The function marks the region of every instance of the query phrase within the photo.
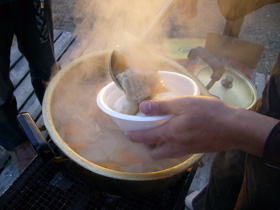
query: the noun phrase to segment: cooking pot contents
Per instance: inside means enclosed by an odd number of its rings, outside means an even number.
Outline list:
[[[136,75],[137,80],[140,78],[146,81],[139,82],[138,80],[135,85],[127,86],[127,88],[131,88],[131,86],[135,86],[135,89],[131,93],[135,92],[136,95],[140,95],[138,98],[148,99],[161,100],[169,99],[186,95],[193,94],[190,86],[187,89],[188,81],[189,80],[179,81],[177,77],[169,75],[170,78],[165,78],[164,85],[158,72],[150,72],[142,76]],[[134,102],[130,102],[128,94],[119,94],[113,105],[112,109],[117,112],[125,114],[140,116],[146,116],[138,110],[139,105],[138,101]],[[143,90],[146,89],[149,94],[147,97],[141,97],[144,95]],[[153,94],[150,94],[150,86],[153,85]],[[137,89],[138,84],[142,85]],[[143,86],[147,86],[144,89]],[[167,77],[169,76],[164,76]],[[129,81],[132,82],[134,81]]]
[[[135,173],[141,173],[158,171],[166,169],[177,165],[191,156],[186,156],[179,158],[174,158],[159,160],[154,160],[148,155],[148,150],[144,145],[131,142],[124,137],[122,131],[114,124],[109,116],[99,110],[95,100],[99,87],[102,87],[109,82],[105,81],[98,83],[101,77],[94,76],[89,70],[79,69],[76,74],[66,77],[64,82],[60,82],[55,91],[52,102],[52,109],[54,125],[61,137],[66,143],[70,147],[80,156],[94,163],[106,168],[119,171]]]

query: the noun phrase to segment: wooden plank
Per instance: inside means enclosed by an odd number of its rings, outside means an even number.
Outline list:
[[[20,83],[24,78],[27,74],[29,70],[29,67],[28,62],[24,56],[14,67],[10,73],[10,78],[16,89]]]
[[[27,99],[30,97],[34,90],[31,84],[31,79],[30,74],[28,74],[21,83],[18,87],[14,92],[15,98],[16,96],[18,110],[20,110],[22,106],[26,103]]]
[[[76,37],[76,38],[73,42],[69,47],[66,53],[64,53],[59,62],[59,65],[62,67],[69,63],[75,59],[83,55],[83,54],[85,50],[88,46],[91,41],[92,40],[88,37],[84,36],[79,35],[81,36]]]
[[[23,56],[19,50],[18,49],[18,44],[17,44],[11,48],[10,57],[10,68],[12,69]]]
[[[58,60],[59,60],[64,53],[72,42],[74,41],[75,37],[76,36],[72,33],[68,32],[64,32],[57,40],[55,43],[54,48],[55,53],[57,61]]]
[[[54,30],[54,41],[55,43],[57,39],[61,36],[62,32],[63,31],[58,30]]]

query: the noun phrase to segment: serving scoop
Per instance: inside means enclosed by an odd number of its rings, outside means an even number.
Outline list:
[[[127,69],[127,62],[125,56],[121,55],[118,51],[114,49],[111,54],[109,64],[109,68],[110,74],[114,82],[120,89],[124,91],[123,87],[117,79],[117,75],[123,72]]]
[[[117,75],[121,73],[127,69],[127,62],[126,57],[121,54],[118,50],[114,49],[111,54],[110,58],[109,67],[110,74],[115,84],[122,90],[124,90],[120,83],[116,78]],[[161,21],[168,13],[174,6],[177,2],[179,0],[167,0],[167,2],[159,12],[155,18],[140,37],[139,41],[147,39],[151,33]]]

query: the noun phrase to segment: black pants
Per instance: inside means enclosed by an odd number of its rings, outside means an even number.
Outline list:
[[[242,209],[246,210],[251,209],[253,210],[258,209],[280,209],[280,170],[275,168],[270,167],[265,164],[263,159],[250,155],[238,150],[223,152],[217,153],[212,165],[209,183],[207,187],[201,191],[199,195],[193,200],[193,205],[195,210],[231,210],[236,209],[240,210]]]
[[[53,47],[53,27],[51,5],[51,0],[45,0],[44,14],[41,22],[45,25],[44,38],[38,27],[38,16],[36,17],[37,11],[32,0],[16,0],[11,3],[0,5],[0,89],[0,145],[10,151],[11,150],[25,141],[25,137],[20,130],[16,119],[17,111],[17,106],[16,101],[13,95],[14,87],[9,77],[10,65],[10,52],[14,34],[17,38],[19,49],[26,58],[29,64],[32,84],[39,101],[42,102],[45,89],[44,82],[47,82],[50,78],[52,70],[56,70],[58,66],[55,59]]]

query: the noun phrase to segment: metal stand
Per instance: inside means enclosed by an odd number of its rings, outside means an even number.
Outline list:
[[[241,30],[242,25],[244,20],[244,17],[241,18],[235,21],[231,21],[227,20],[224,30],[223,34],[229,36],[236,38],[238,38],[239,34]]]

